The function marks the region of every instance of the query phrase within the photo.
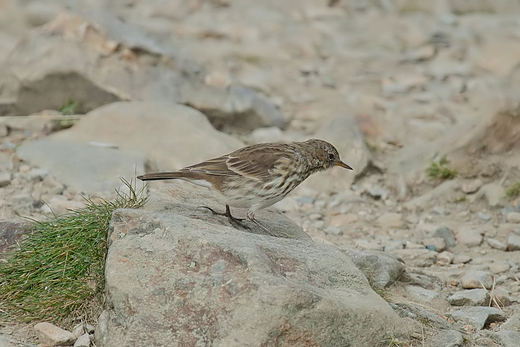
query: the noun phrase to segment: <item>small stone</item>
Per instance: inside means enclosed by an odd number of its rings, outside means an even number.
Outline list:
[[[497,287],[491,292],[492,296],[496,302],[500,307],[510,306],[512,302],[509,293],[505,288],[501,287]]]
[[[384,288],[397,282],[405,272],[405,265],[395,256],[379,251],[361,251],[350,248],[345,249],[341,249],[341,251],[351,258],[354,263],[365,275],[371,284],[377,288]]]
[[[19,215],[29,214],[33,205],[33,199],[30,193],[19,193],[11,196],[8,201],[13,207],[13,208]]]
[[[394,250],[403,249],[405,246],[405,241],[403,240],[392,240],[385,243],[384,250],[386,252],[390,252]]]
[[[435,263],[435,258],[436,252],[431,251],[424,249],[408,249],[394,250],[392,253],[396,255],[402,259],[406,264],[410,266],[423,267],[429,267]]]
[[[80,324],[78,324],[73,328],[72,333],[76,338],[78,338],[85,333],[84,326],[81,322]]]
[[[92,334],[95,332],[95,327],[92,325],[87,323],[86,325],[85,323],[85,329],[87,333]]]
[[[458,347],[463,346],[464,342],[464,337],[460,332],[453,330],[442,330],[432,337],[431,342],[432,340],[432,346],[445,347]]]
[[[500,250],[505,251],[506,251],[507,247],[507,244],[498,240],[493,238],[486,239],[488,244],[491,248]]]
[[[478,288],[479,289],[483,288],[490,289],[493,283],[493,279],[488,272],[477,270],[471,270],[466,272],[466,273],[461,279],[461,284],[462,288],[467,289],[474,289]]]
[[[520,212],[512,211],[513,212],[509,212],[506,216],[506,221],[510,223],[520,223]]]
[[[439,295],[436,291],[432,290],[425,289],[421,287],[417,286],[406,286],[405,288],[409,295],[413,298],[419,301],[427,303],[431,303],[434,299],[438,297]]]
[[[370,197],[371,196],[373,199],[377,200],[381,199],[382,200],[387,200],[390,193],[389,191],[383,188],[376,186],[370,186],[366,191]]]
[[[467,194],[471,194],[476,192],[482,187],[483,183],[480,179],[476,179],[469,182],[463,183],[461,187],[462,191]]]
[[[457,241],[462,244],[468,247],[474,247],[478,246],[482,243],[483,237],[480,231],[476,229],[472,226],[465,226],[461,228],[457,234]]]
[[[48,175],[48,171],[46,169],[38,168],[32,168],[27,174],[30,180],[38,182],[38,181],[42,181]]]
[[[487,202],[489,207],[496,207],[503,206],[503,203],[506,198],[506,191],[504,187],[499,183],[490,183],[483,186],[478,193],[480,195],[482,192]]]
[[[425,246],[423,244],[415,243],[410,241],[406,241],[405,246],[406,249],[425,249]]]
[[[488,291],[485,289],[471,289],[467,290],[459,291],[453,294],[448,298],[448,302],[453,306],[488,306],[490,297]]]
[[[35,325],[34,329],[38,331],[43,341],[53,346],[63,346],[72,345],[76,339],[74,335],[70,332],[60,328],[50,323],[46,322],[42,322]]]
[[[469,324],[474,326],[478,331],[484,328],[486,324],[488,325],[495,322],[504,321],[506,318],[504,313],[500,310],[496,308],[492,307],[469,307],[471,308],[462,309],[457,311],[453,311],[451,315],[454,320],[463,324]]]
[[[452,253],[447,251],[443,251],[443,252],[437,254],[436,256],[437,260],[437,264],[442,265],[448,265],[454,261],[455,257],[456,256]]]
[[[90,337],[88,333],[84,333],[86,334],[81,335],[76,341],[73,346],[76,347],[89,347],[90,345]]]
[[[456,255],[452,262],[454,264],[466,264],[472,261],[472,257],[471,257],[467,255],[462,254],[460,255]]]
[[[1,171],[3,172],[0,172],[0,187],[3,187],[9,185],[11,181],[11,176],[10,172],[5,171]]]
[[[435,237],[431,238],[423,239],[422,243],[429,249],[439,252],[446,250],[446,244],[444,239],[440,237]],[[434,247],[429,247],[432,246]]]
[[[443,238],[445,242],[448,247],[455,247],[456,245],[456,240],[453,231],[449,228],[445,226],[440,226],[442,227],[437,228],[433,234],[432,236],[435,237],[439,237]]]
[[[492,219],[491,215],[480,212],[478,214],[478,218],[484,221],[490,221]]]
[[[382,215],[381,215],[377,220],[378,225],[383,228],[401,228],[403,225],[403,219],[401,214],[397,213],[386,213]]]
[[[509,271],[510,267],[510,265],[508,261],[494,261],[493,263],[489,265],[489,269],[492,273],[497,274],[503,273]]]
[[[507,251],[515,251],[520,250],[520,235],[517,234],[513,232],[512,231],[509,235],[507,242]]]

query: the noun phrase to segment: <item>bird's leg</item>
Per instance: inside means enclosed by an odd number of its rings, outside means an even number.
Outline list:
[[[246,215],[246,216],[250,221],[254,223],[265,231],[271,236],[276,236],[265,226],[255,219],[254,212],[250,211],[248,211]]]
[[[200,206],[209,210],[215,215],[226,216],[231,224],[236,227],[239,226],[241,227],[249,230],[249,227],[240,222],[244,219],[242,219],[233,217],[231,214],[229,205],[226,205],[226,212],[224,213],[220,213],[215,211],[211,208],[206,206]]]

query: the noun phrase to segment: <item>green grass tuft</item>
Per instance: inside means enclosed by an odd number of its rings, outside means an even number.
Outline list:
[[[74,319],[85,320],[96,319],[103,304],[105,260],[108,247],[107,240],[109,225],[113,211],[118,208],[140,208],[146,201],[142,190],[136,191],[132,184],[122,180],[129,189],[128,194],[118,191],[115,201],[102,200],[96,203],[86,198],[86,207],[74,211],[67,215],[43,222],[34,222],[32,233],[8,259],[6,263],[0,263],[0,317],[22,321],[43,320],[70,325]]]
[[[75,114],[77,106],[78,106],[78,102],[71,100],[69,100],[68,103],[63,106],[58,111],[65,115],[70,115]]]
[[[519,196],[520,196],[520,182],[516,182],[518,183],[513,184],[507,191],[506,193],[509,198],[514,199]]]
[[[427,169],[427,173],[430,178],[437,179],[445,180],[447,179],[451,179],[457,176],[458,172],[455,170],[448,167],[449,161],[444,157],[437,162],[432,162],[430,166]]]

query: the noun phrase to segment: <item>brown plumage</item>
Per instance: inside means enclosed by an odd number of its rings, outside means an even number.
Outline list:
[[[226,205],[226,215],[233,224],[241,224],[230,213],[229,206],[249,209],[247,213],[247,218],[269,232],[269,230],[255,220],[254,215],[255,211],[272,205],[281,200],[290,192],[312,174],[332,167],[338,166],[352,170],[350,166],[342,162],[337,150],[329,143],[315,138],[304,142],[282,143],[266,143],[249,146],[239,149],[226,155],[186,167],[174,172],[162,172],[146,174],[136,177],[143,181],[177,179],[182,179],[198,185],[204,186],[221,194]]]

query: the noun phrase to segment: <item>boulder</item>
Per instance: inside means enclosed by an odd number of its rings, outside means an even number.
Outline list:
[[[107,302],[96,330],[97,346],[184,346],[188,345],[247,346],[281,345],[286,346],[375,346],[399,333],[399,319],[388,304],[371,289],[367,280],[347,256],[333,246],[316,244],[303,234],[300,228],[270,209],[257,214],[257,218],[281,238],[265,235],[252,225],[249,231],[235,229],[229,225],[226,218],[202,211],[196,206],[205,205],[216,209],[220,208],[203,188],[194,187],[185,182],[178,182],[160,193],[152,192],[150,201],[143,210],[119,210],[115,212],[111,223],[110,244],[106,267]],[[240,218],[243,211],[233,211]],[[282,236],[282,230],[293,230]]]
[[[145,161],[156,170],[174,170],[212,157],[221,155],[241,147],[242,143],[232,137],[214,129],[203,114],[191,108],[174,103],[146,102],[119,102],[104,106],[90,112],[71,128],[34,141],[26,142],[17,149],[17,154],[32,165],[47,169],[61,182],[86,192],[110,191],[120,186],[120,176],[129,180],[145,171]]]

